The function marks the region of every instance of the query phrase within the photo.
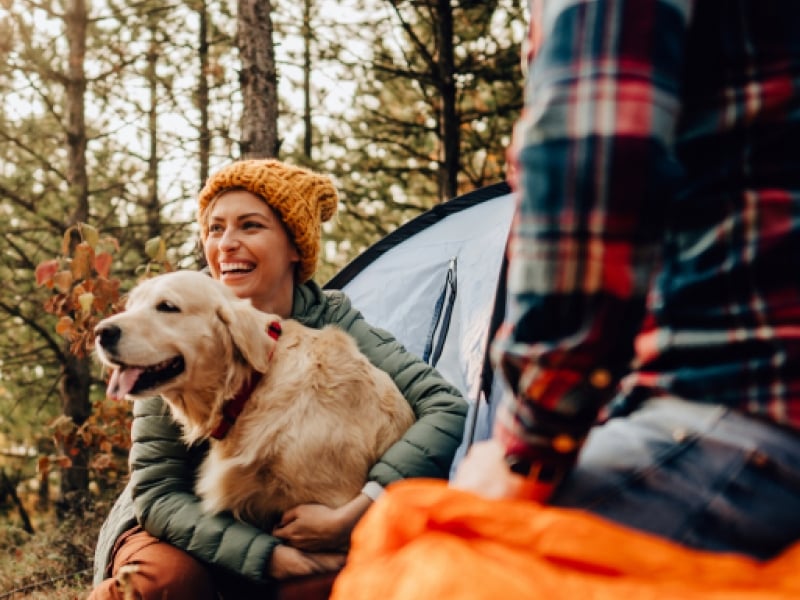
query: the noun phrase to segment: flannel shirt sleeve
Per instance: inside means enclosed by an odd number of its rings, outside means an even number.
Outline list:
[[[644,317],[647,292],[660,249],[667,202],[681,174],[671,148],[680,108],[679,97],[684,45],[691,2],[644,0],[551,0],[542,3],[532,0],[531,54],[526,85],[526,103],[509,152],[518,204],[509,242],[508,307],[506,319],[494,341],[492,354],[510,389],[498,410],[494,434],[510,455],[566,468],[573,463],[588,431],[633,357],[634,339]]]

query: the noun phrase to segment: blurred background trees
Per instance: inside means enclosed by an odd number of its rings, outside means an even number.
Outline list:
[[[504,179],[505,150],[522,103],[520,48],[527,20],[521,0],[242,0],[169,2],[162,0],[1,0],[0,9],[0,327],[0,466],[14,481],[36,481],[34,455],[52,454],[62,502],[70,509],[69,493],[83,494],[104,481],[98,470],[114,468],[113,461],[96,462],[99,445],[124,466],[124,443],[111,435],[120,407],[105,407],[103,375],[90,356],[77,354],[56,330],[58,316],[44,309],[54,290],[36,284],[36,266],[51,259],[72,260],[77,246],[86,241],[78,224],[84,223],[115,246],[109,277],[117,280],[123,293],[134,284],[144,265],[198,266],[194,197],[209,173],[232,160],[248,156],[273,156],[333,174],[341,195],[339,220],[325,231],[325,257],[319,276],[321,283],[374,241],[422,211],[453,196]],[[82,440],[63,448],[66,430],[85,432]],[[47,447],[54,437],[63,447]]]

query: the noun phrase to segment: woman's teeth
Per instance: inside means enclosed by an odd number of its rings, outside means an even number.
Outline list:
[[[225,274],[235,272],[248,272],[254,269],[253,264],[245,263],[225,263],[220,266],[220,273]]]

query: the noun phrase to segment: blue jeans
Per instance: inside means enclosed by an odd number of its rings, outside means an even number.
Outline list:
[[[722,406],[694,403],[672,397],[650,399],[629,416],[614,418],[592,430],[575,469],[559,488],[551,502],[556,505],[582,508],[619,523],[662,536],[691,547],[715,551],[739,552],[759,558],[770,558],[800,538],[800,434],[744,415]]]

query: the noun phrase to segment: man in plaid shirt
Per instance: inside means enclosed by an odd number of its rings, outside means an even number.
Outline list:
[[[492,441],[475,445],[455,476],[454,485],[495,497],[524,496],[554,504],[585,508],[619,522],[696,547],[770,557],[800,538],[800,2],[769,0],[532,0],[531,58],[526,89],[526,109],[515,130],[513,179],[520,201],[509,244],[508,316],[493,346],[493,356],[509,386],[499,410]]]

